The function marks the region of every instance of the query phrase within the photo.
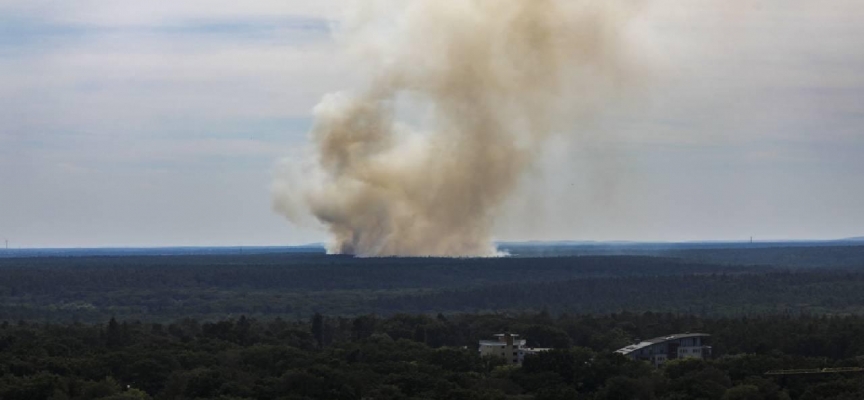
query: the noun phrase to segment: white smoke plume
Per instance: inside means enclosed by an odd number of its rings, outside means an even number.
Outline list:
[[[300,170],[280,172],[274,185],[274,209],[295,221],[301,213],[311,213],[332,235],[329,252],[362,256],[493,256],[497,254],[492,238],[495,219],[539,154],[546,137],[561,132],[579,132],[578,127],[608,94],[632,76],[624,34],[633,6],[609,0],[412,0],[396,2],[368,2],[343,26],[342,39],[370,72],[364,89],[356,93],[327,94],[315,110],[315,122],[311,135],[315,156]]]

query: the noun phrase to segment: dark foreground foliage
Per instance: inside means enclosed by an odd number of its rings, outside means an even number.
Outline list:
[[[355,318],[329,318],[317,315],[302,321],[257,320],[244,317],[207,323],[188,319],[168,324],[111,321],[99,325],[11,323],[0,324],[0,399],[515,399],[599,399],[814,400],[847,400],[864,398],[864,374],[834,374],[772,378],[763,375],[767,370],[784,369],[864,366],[864,317],[779,317],[707,319],[658,313],[552,317],[548,313],[512,315],[400,315],[384,318],[368,315]],[[658,370],[611,352],[633,340],[686,331],[712,332],[716,359],[707,361],[675,361]],[[479,358],[475,342],[505,330],[523,334],[532,346],[554,347],[558,350],[527,358],[522,368],[501,365],[497,360]]]

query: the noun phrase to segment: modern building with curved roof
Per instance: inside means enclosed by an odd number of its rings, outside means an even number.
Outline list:
[[[630,345],[616,351],[616,352],[632,359],[650,361],[655,367],[664,363],[669,360],[692,358],[710,358],[712,353],[712,347],[708,345],[710,338],[710,334],[700,333],[684,333],[655,338]]]

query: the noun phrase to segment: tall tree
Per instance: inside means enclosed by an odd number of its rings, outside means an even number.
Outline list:
[[[323,316],[319,313],[316,312],[312,319],[311,326],[311,330],[315,340],[319,348],[323,348],[324,344],[324,323]]]

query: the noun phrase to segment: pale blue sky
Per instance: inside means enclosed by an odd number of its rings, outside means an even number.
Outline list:
[[[270,210],[269,188],[277,161],[303,152],[314,106],[324,94],[353,86],[355,72],[332,37],[346,0],[284,1],[156,0],[147,2],[0,0],[0,237],[23,247],[62,246],[260,245],[323,241],[326,235],[313,227],[293,227]],[[579,128],[585,138],[567,146],[552,144],[538,175],[532,175],[500,224],[498,239],[678,240],[835,238],[864,235],[864,13],[864,3],[854,0],[835,0],[818,4],[799,0],[682,1],[658,0],[641,9],[629,32],[648,73],[641,86]],[[541,202],[547,212],[524,214]]]

